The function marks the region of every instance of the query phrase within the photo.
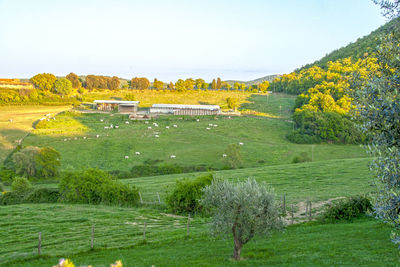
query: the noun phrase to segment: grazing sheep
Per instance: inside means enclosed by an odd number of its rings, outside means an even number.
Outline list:
[[[166,125],[166,129],[169,129],[171,127],[167,126]]]
[[[176,158],[176,156],[175,155],[171,155],[170,158]]]
[[[109,129],[109,127],[107,126],[105,126],[104,129]]]
[[[64,141],[67,141],[67,139],[64,139]]]
[[[150,122],[146,121],[145,120],[145,124],[148,124]]]
[[[47,117],[50,117],[52,115],[50,114],[46,114]]]
[[[227,154],[222,154],[222,157],[225,158],[227,157]]]
[[[83,139],[86,139],[88,137],[83,137]]]
[[[241,142],[240,143],[239,141],[239,145],[242,146],[245,144]]]
[[[46,119],[47,118],[41,118],[38,120],[42,121]]]
[[[212,129],[208,127],[205,129],[209,130]]]
[[[214,123],[213,127],[217,127],[219,125],[215,125]]]
[[[115,128],[118,129],[119,127],[120,126],[116,125]]]
[[[201,120],[197,119],[195,120],[198,122]]]
[[[212,124],[208,124],[208,126],[212,127],[214,125]]]
[[[159,135],[155,135],[156,138],[159,138]]]
[[[129,121],[125,121],[125,124],[129,124]]]
[[[78,138],[76,137],[73,139],[78,140]]]
[[[135,155],[140,155],[140,152],[135,152]]]
[[[99,138],[100,136],[101,135],[96,135],[96,138]]]
[[[100,118],[100,122],[103,122],[105,120],[101,119]]]
[[[129,159],[129,156],[125,156],[125,159]]]
[[[55,116],[54,118],[53,116],[53,120],[56,120]]]
[[[153,128],[149,126],[149,127],[146,128],[151,129]]]
[[[111,124],[110,127],[111,129],[114,128],[113,124]]]
[[[177,125],[173,125],[174,129],[175,128],[179,127]]]

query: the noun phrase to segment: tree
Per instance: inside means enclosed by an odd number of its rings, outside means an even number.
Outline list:
[[[213,79],[211,84],[211,88],[215,90],[217,87],[215,79]]]
[[[182,92],[186,91],[185,81],[181,79],[179,79],[175,84],[175,88],[178,92]]]
[[[203,79],[199,78],[195,80],[195,84],[197,89],[201,89],[203,85],[205,82]]]
[[[41,73],[43,74],[38,74],[32,77],[30,80],[34,85],[37,88],[48,91],[52,90],[54,86],[54,84],[57,79],[53,74],[47,73]]]
[[[234,241],[234,249],[233,258],[239,261],[242,247],[252,239],[256,234],[270,234],[273,229],[280,229],[283,225],[281,218],[280,218],[273,191],[265,184],[258,184],[253,178],[246,181],[240,182],[235,184],[226,180],[222,181],[218,181],[214,180],[211,185],[205,188],[203,197],[201,203],[204,207],[209,209],[212,215],[212,220],[211,229],[213,234],[227,234],[232,233]]]
[[[60,163],[61,156],[59,152],[54,149],[50,147],[44,147],[39,150],[35,157],[36,167],[36,176],[38,177],[45,178],[56,177],[59,173],[58,168],[59,168],[61,164]]]
[[[150,83],[148,79],[143,77],[141,78],[136,77],[131,80],[131,88],[134,89],[144,90],[149,88],[150,87]]]
[[[155,78],[153,83],[153,87],[157,89],[158,90],[163,89],[164,87],[164,83],[161,81],[159,81]]]
[[[22,149],[12,155],[12,161],[14,169],[15,172],[20,175],[32,177],[36,175],[36,156],[39,152],[41,150],[37,147],[28,147],[23,149]]]
[[[170,82],[168,86],[169,89],[172,90],[174,89],[174,83],[172,82]]]
[[[237,98],[228,97],[226,100],[228,107],[229,108],[235,111],[236,112],[238,107],[240,106],[239,101],[239,99]]]
[[[235,82],[233,86],[234,89],[238,91],[240,88],[240,83],[236,82]]]
[[[241,163],[242,163],[242,159],[241,148],[238,144],[229,144],[225,151],[226,156],[225,161],[231,168],[238,168]]]
[[[185,80],[185,88],[189,90],[193,90],[195,85],[195,81],[191,78],[189,78]]]
[[[398,56],[400,53],[400,33],[399,29],[395,29],[392,33],[386,36],[377,52],[379,67],[377,75],[360,90],[356,91],[354,96],[357,106],[356,118],[362,121],[362,129],[370,136],[371,140],[370,151],[375,158],[372,167],[376,174],[377,196],[374,200],[374,211],[377,217],[389,223],[394,227],[393,234],[393,242],[400,244],[400,197],[400,124],[399,120],[400,100],[400,96],[398,92],[400,85],[400,60]]]
[[[72,85],[71,81],[65,78],[59,78],[61,79],[57,79],[54,84],[54,91],[59,94],[62,95],[68,95],[72,90]]]
[[[77,89],[81,88],[82,84],[79,78],[79,76],[74,73],[71,72],[71,73],[66,76],[66,77],[70,82],[71,80],[72,86],[73,88]]]
[[[221,83],[221,79],[219,76],[217,79],[216,85],[216,89],[219,89],[217,90],[221,89],[222,85]]]
[[[263,82],[259,84],[259,88],[262,93],[267,93],[268,91],[268,89],[270,85],[269,81],[263,81]]]
[[[120,85],[120,81],[118,77],[114,76],[110,79],[107,80],[109,80],[108,84],[108,88],[111,90],[116,90],[118,89]]]

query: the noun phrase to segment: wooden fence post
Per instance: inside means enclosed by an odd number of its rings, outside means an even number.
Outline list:
[[[38,237],[38,254],[40,257],[41,253],[41,244],[42,240],[41,236],[41,232],[39,232]]]
[[[94,229],[95,227],[93,223],[92,227],[91,236],[91,249],[95,248],[94,247]]]
[[[146,241],[146,222],[144,222],[143,235],[143,240]]]
[[[161,204],[160,197],[159,193],[157,191],[157,195],[159,204]]]
[[[190,231],[189,233],[190,229],[189,231],[190,223],[190,213],[188,214],[187,227],[187,237],[189,237],[189,236]]]
[[[139,194],[141,204],[143,204],[143,202],[142,197],[140,192],[138,192]]]
[[[295,223],[294,222],[294,208],[292,203],[291,208],[291,224]]]

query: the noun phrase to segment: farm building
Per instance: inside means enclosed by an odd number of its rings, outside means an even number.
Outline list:
[[[221,111],[220,106],[216,105],[195,105],[173,104],[153,104],[151,108],[150,109],[150,113],[153,114],[162,114],[185,115],[216,115],[221,113]]]
[[[123,113],[136,113],[138,108],[139,102],[140,101],[129,101],[109,100],[95,100],[94,102],[96,105],[97,110],[107,111],[111,111],[117,109],[118,109],[118,112]]]

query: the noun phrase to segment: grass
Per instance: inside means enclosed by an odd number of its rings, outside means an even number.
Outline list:
[[[18,143],[17,141],[23,138],[30,132],[34,129],[32,126],[34,122],[42,117],[46,114],[50,113],[54,115],[62,111],[69,109],[71,107],[65,106],[0,106],[0,163],[4,160],[10,152]],[[11,123],[10,118],[12,121]]]
[[[59,251],[57,257],[43,251],[47,256],[29,261],[22,261],[6,266],[50,266],[57,263],[60,256],[70,258],[78,266],[85,266],[91,264],[95,266],[102,266],[121,260],[127,266],[257,266],[274,265],[293,266],[398,266],[399,262],[398,258],[399,254],[397,247],[389,241],[390,228],[373,219],[361,219],[351,223],[329,224],[320,224],[289,226],[285,231],[275,233],[269,238],[257,237],[244,246],[241,261],[236,262],[231,259],[233,244],[231,238],[223,239],[212,239],[206,235],[207,231],[205,227],[199,233],[193,233],[189,239],[185,239],[182,235],[171,242],[169,239],[159,243],[152,243],[120,249],[98,249],[93,251],[76,254],[79,250],[69,253],[63,253]],[[169,236],[169,231],[161,233]],[[86,239],[89,233],[87,230]],[[67,242],[72,245],[72,241]]]

